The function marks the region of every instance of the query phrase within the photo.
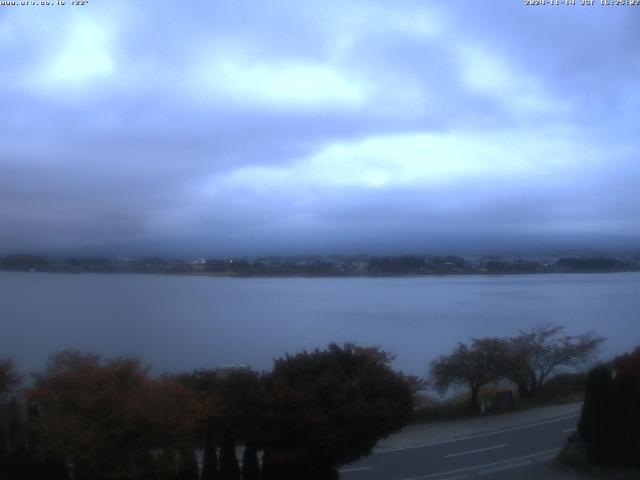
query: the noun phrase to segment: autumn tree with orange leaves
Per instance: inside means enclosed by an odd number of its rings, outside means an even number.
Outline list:
[[[165,458],[171,458],[178,463],[181,453],[192,447],[191,443],[197,420],[202,414],[201,407],[193,392],[167,375],[155,380],[150,378],[148,370],[137,359],[123,358],[104,360],[97,355],[66,351],[51,357],[44,372],[36,376],[29,398],[40,407],[42,420],[40,435],[43,449],[68,460],[73,464],[75,478],[127,478],[136,479],[158,473],[162,467],[152,452],[166,452]],[[176,468],[173,463],[164,468]]]

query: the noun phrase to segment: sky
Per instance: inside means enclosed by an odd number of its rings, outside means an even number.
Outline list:
[[[637,113],[640,109],[640,7],[561,5],[527,6],[521,1],[478,2],[309,0],[150,2],[91,0],[84,6],[0,6],[1,77],[0,182],[0,254],[19,252],[82,252],[115,255],[225,255],[424,252],[573,247],[637,247],[640,243],[640,139]]]

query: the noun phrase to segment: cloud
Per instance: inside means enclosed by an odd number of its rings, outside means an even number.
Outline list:
[[[356,107],[364,102],[366,94],[364,85],[359,85],[357,81],[346,77],[340,72],[320,64],[298,64],[292,63],[270,64],[221,58],[213,60],[212,64],[206,60],[199,62],[194,77],[194,84],[199,86],[201,96],[203,88],[212,96],[214,101],[231,97],[236,102],[261,105],[265,104],[272,109],[286,109],[290,107],[311,107],[332,104],[339,108],[346,105]]]
[[[529,136],[527,130],[485,133],[459,131],[443,133],[424,133],[377,136],[356,141],[330,144],[310,157],[286,166],[249,166],[238,169],[219,180],[231,189],[239,188],[285,192],[289,190],[288,186],[307,188],[355,187],[376,189],[385,187],[444,186],[475,182],[514,182],[574,174],[600,159],[603,154],[601,147],[589,144],[588,139],[580,138],[571,139],[569,132],[559,135],[558,129],[538,128],[539,139]]]
[[[128,249],[207,253],[277,249],[350,248],[375,249],[381,244],[411,247],[428,238],[432,247],[504,235],[508,238],[619,235],[632,242],[640,236],[640,207],[634,190],[640,175],[636,160],[640,146],[632,131],[640,100],[635,84],[640,72],[639,21],[623,9],[601,8],[532,9],[504,1],[489,9],[471,1],[436,6],[405,0],[391,4],[370,1],[326,2],[195,2],[190,9],[115,2],[78,9],[5,8],[0,17],[0,38],[8,47],[0,63],[5,81],[0,102],[6,121],[0,134],[0,254],[18,249],[83,248],[122,253]],[[612,48],[603,38],[614,39],[626,48]]]
[[[67,37],[59,48],[58,52],[54,52],[41,71],[35,76],[49,85],[53,82],[54,88],[77,89],[93,79],[111,76],[114,72],[116,67],[114,58],[110,50],[110,33],[102,25],[89,21],[79,21],[70,28]]]

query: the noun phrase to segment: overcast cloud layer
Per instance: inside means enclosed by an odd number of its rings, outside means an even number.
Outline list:
[[[638,116],[640,109],[640,7],[525,7],[521,1],[258,1],[126,2],[92,0],[87,7],[0,7],[0,69],[2,73],[0,149],[0,254],[16,251],[80,251],[127,255],[140,253],[194,255],[457,250],[467,247],[636,245],[640,235],[640,180]]]

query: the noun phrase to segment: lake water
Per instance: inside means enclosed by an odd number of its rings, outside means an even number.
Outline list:
[[[137,355],[158,370],[176,371],[232,363],[248,364],[257,369],[269,369],[275,357],[336,342],[354,341],[362,345],[378,345],[397,355],[395,366],[413,374],[425,375],[430,360],[471,337],[509,335],[538,323],[550,321],[565,324],[570,334],[593,330],[609,338],[603,348],[603,358],[640,345],[640,273],[550,275],[367,278],[233,278],[87,274],[77,275],[0,272],[0,357],[12,356],[24,372],[40,370],[50,353],[64,349],[88,350],[107,355]]]

